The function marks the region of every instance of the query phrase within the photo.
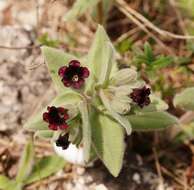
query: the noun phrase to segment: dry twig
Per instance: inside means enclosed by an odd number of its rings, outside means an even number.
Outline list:
[[[182,186],[183,189],[185,187],[185,183],[180,179],[177,177],[172,173],[164,167],[161,167],[161,171],[165,174],[170,177],[177,183]],[[190,188],[186,189],[189,190],[193,190]]]
[[[144,24],[144,28],[146,26],[151,29],[158,33],[159,34],[164,37],[169,37],[177,39],[194,39],[194,36],[186,35],[181,35],[175,34],[165,30],[161,29],[156,26],[150,21],[135,10],[130,7],[124,0],[116,0],[117,3],[119,7],[121,7],[128,12],[131,16],[132,19],[132,16],[139,20],[140,21]],[[134,18],[133,19],[134,21]]]
[[[152,38],[165,50],[172,55],[174,55],[174,52],[171,52],[173,51],[169,48],[158,38],[146,28],[144,24],[143,24],[136,18],[131,14],[124,8],[122,6],[118,6],[118,9],[130,19],[145,32]]]
[[[6,46],[0,45],[0,49],[14,50],[18,50],[29,49],[39,48],[42,46],[40,45],[36,45],[38,46],[33,45],[27,46],[16,47]]]
[[[153,148],[154,157],[155,159],[155,163],[158,175],[160,180],[160,185],[161,183],[164,188],[164,184],[162,175],[161,168],[158,158],[157,152],[155,148]]]

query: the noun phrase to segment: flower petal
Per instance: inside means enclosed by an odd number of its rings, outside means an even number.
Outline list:
[[[43,119],[45,122],[49,122],[49,115],[46,111],[44,114],[43,112]]]
[[[72,82],[68,80],[65,80],[63,77],[62,82],[63,82],[64,86],[69,87],[72,85]]]
[[[59,127],[62,131],[63,130],[68,128],[69,127],[67,123],[63,123],[65,124],[59,125]]]
[[[129,95],[130,97],[133,101],[135,103],[140,107],[143,108],[145,106],[149,105],[151,101],[150,100],[149,96],[151,93],[150,88],[148,88],[145,86],[141,88],[137,88],[133,89],[133,92]]]
[[[59,76],[63,77],[67,68],[68,67],[64,66],[60,68],[59,67],[58,74]]]
[[[69,62],[69,66],[80,67],[80,62],[77,60],[72,60]]]
[[[65,120],[69,119],[69,117],[68,113],[65,113],[63,119]]]
[[[82,67],[83,77],[84,78],[88,78],[90,73],[87,67]]]
[[[77,82],[75,82],[72,84],[73,88],[77,89],[81,88],[81,85],[82,87],[84,83],[84,79],[81,79]]]
[[[62,107],[58,107],[57,109],[59,113],[64,114],[65,114],[67,110],[66,109]]]
[[[48,125],[49,129],[54,130],[58,130],[58,126],[53,124],[49,124],[49,127]]]

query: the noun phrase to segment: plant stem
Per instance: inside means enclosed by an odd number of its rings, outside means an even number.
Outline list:
[[[97,5],[97,19],[99,24],[103,25],[104,14],[103,11],[103,3],[101,0]]]

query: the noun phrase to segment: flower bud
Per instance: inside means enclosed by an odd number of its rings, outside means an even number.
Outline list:
[[[107,90],[107,98],[109,99],[110,103],[111,106],[114,111],[120,114],[125,114],[129,112],[131,108],[132,99],[129,96],[133,91],[134,88],[140,88],[144,86],[144,82],[133,80],[135,81],[131,81],[131,83],[127,85],[117,86],[110,86]]]
[[[137,73],[134,69],[126,68],[127,69],[122,69],[117,72],[112,78],[111,80],[111,84],[117,86],[126,85],[131,83],[135,81],[136,81],[137,77]]]

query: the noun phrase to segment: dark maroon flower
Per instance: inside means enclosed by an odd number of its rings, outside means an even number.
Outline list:
[[[66,135],[60,135],[56,142],[56,146],[61,147],[62,147],[63,150],[67,149],[70,143],[69,138],[69,133],[64,134]]]
[[[80,62],[76,60],[71,60],[73,61],[70,61],[68,66],[64,66],[59,69],[58,73],[61,78],[62,76],[62,81],[64,85],[64,86],[68,87],[72,87],[76,89],[78,89],[82,87],[85,81],[86,80],[84,79],[89,77],[89,71],[87,67],[82,67],[80,66]]]
[[[62,108],[64,107],[57,107],[51,106],[53,107],[47,107],[48,112],[43,113],[43,120],[48,123],[49,123],[49,129],[53,130],[57,130],[59,129],[63,130],[67,128],[68,128],[68,126],[66,122],[66,121],[69,117],[68,113],[66,112],[69,110]]]
[[[132,90],[134,91],[130,94],[130,98],[140,107],[143,108],[145,106],[149,105],[150,103],[151,102],[149,96],[151,92],[149,87],[148,89],[145,85],[144,87],[140,88],[136,88]]]

